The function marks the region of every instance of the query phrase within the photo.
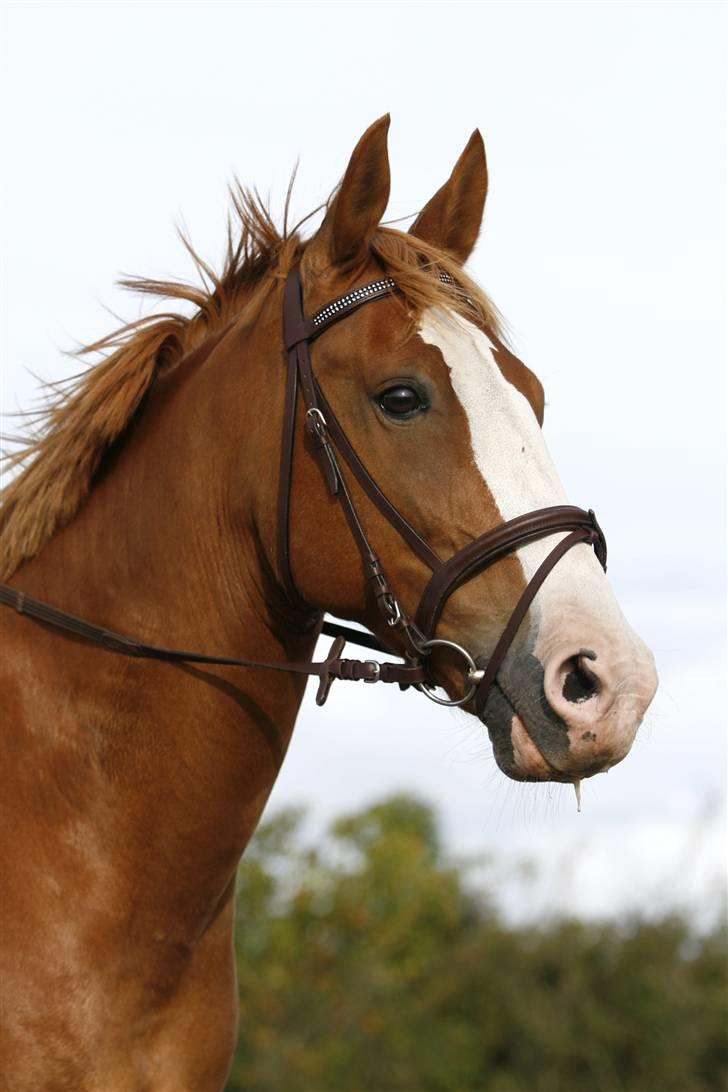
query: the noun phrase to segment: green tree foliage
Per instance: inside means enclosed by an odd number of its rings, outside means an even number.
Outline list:
[[[227,1092],[684,1092],[724,1092],[728,1087],[728,937],[724,925],[699,935],[678,917],[593,924],[567,919],[529,927],[510,926],[468,882],[468,868],[445,859],[433,810],[412,797],[398,796],[334,823],[323,851],[302,846],[300,812],[287,811],[260,828],[239,873],[237,952],[240,1000],[240,1037]]]

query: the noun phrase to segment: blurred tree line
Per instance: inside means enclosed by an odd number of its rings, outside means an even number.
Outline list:
[[[685,1092],[725,1092],[728,1088],[728,936],[724,922],[701,934],[679,917],[594,923],[563,919],[524,927],[507,923],[484,894],[468,883],[468,866],[446,859],[432,808],[414,798],[399,796],[334,823],[324,852],[301,845],[302,812],[288,811],[260,827],[239,872],[237,947],[241,1034],[226,1092]]]

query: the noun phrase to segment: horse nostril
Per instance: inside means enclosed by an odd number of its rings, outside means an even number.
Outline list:
[[[569,702],[575,703],[584,702],[596,696],[600,693],[601,688],[598,676],[586,666],[585,660],[596,660],[596,654],[589,650],[583,649],[568,662],[568,670],[565,676],[562,692],[563,697]]]

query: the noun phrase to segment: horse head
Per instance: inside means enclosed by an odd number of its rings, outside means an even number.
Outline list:
[[[305,314],[313,314],[333,299],[350,300],[360,287],[391,276],[396,290],[334,325],[309,347],[319,396],[375,486],[437,560],[461,556],[471,542],[519,517],[568,503],[543,438],[544,392],[537,376],[506,346],[494,308],[462,269],[479,235],[487,190],[487,167],[482,139],[476,130],[447,180],[420,213],[407,236],[380,226],[390,189],[386,116],[368,129],[359,142],[317,234],[302,248],[299,270]],[[483,704],[473,693],[464,708],[485,720],[500,769],[515,779],[573,781],[609,768],[626,755],[657,685],[652,655],[626,622],[590,541],[580,541],[553,565],[514,633]],[[351,521],[328,489],[311,451],[316,442],[299,413],[289,514],[287,587],[293,598],[317,614],[325,611],[363,624],[406,655],[407,649],[381,610],[353,543]],[[457,702],[463,693],[463,664],[459,649],[467,650],[482,674],[524,590],[567,532],[555,530],[518,546],[466,580],[452,579],[427,628],[430,676]],[[347,474],[346,489],[405,616],[423,623],[423,593],[432,577],[427,561],[364,486],[361,474]]]

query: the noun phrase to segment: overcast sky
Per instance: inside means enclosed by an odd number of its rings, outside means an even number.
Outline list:
[[[706,906],[724,880],[725,686],[724,484],[726,32],[725,6],[717,3],[307,3],[26,3],[3,6],[4,89],[2,409],[29,408],[36,389],[29,370],[51,380],[75,369],[60,352],[107,331],[113,321],[103,307],[133,318],[141,305],[112,286],[118,273],[190,274],[173,225],[183,220],[201,252],[214,261],[222,252],[228,180],[235,174],[281,204],[292,165],[301,158],[294,210],[305,213],[329,194],[362,130],[385,111],[391,112],[392,197],[388,217],[411,215],[439,188],[476,125],[486,140],[491,182],[484,229],[470,268],[507,317],[516,349],[545,383],[548,405],[545,432],[572,503],[595,508],[609,538],[611,581],[630,621],[655,651],[662,684],[632,752],[621,766],[586,783],[580,816],[569,787],[515,785],[498,773],[483,729],[414,695],[337,687],[324,711],[307,695],[287,761],[269,807],[310,802],[315,823],[396,789],[410,789],[438,802],[452,850],[537,856],[545,875],[537,890],[503,879],[504,900],[517,915],[560,906],[596,913],[622,907],[645,911],[666,901]]]

